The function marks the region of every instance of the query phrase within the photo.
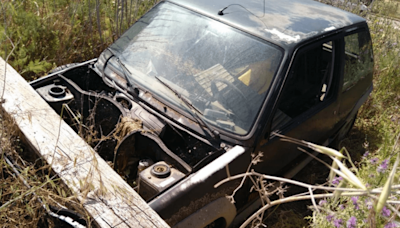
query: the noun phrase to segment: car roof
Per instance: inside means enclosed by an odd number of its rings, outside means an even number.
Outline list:
[[[286,49],[291,48],[302,42],[321,34],[357,23],[365,21],[365,19],[356,15],[325,4],[310,0],[232,0],[167,0],[169,1],[198,12],[212,18],[235,27],[278,45]],[[223,15],[219,15],[218,11],[227,7],[223,12]]]

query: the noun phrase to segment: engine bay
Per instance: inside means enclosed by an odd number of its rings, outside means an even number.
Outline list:
[[[91,63],[64,71],[33,82],[31,85],[62,118],[69,125],[118,173],[147,201],[185,177],[194,170],[201,168],[211,159],[221,153],[223,149],[217,149],[194,136],[175,127],[170,123],[152,114],[137,100],[120,90],[110,87],[92,68]]]

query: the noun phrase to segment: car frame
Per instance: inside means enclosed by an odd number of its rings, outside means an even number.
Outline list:
[[[193,102],[180,98],[164,98],[151,92],[154,81],[159,81],[164,92],[170,89],[168,97],[182,96],[177,89],[164,79],[155,78],[147,89],[130,79],[132,70],[113,46],[105,50],[98,59],[59,68],[47,76],[31,82],[31,86],[60,114],[73,102],[77,103],[74,110],[81,109],[79,115],[73,111],[65,119],[77,132],[81,132],[81,127],[76,127],[76,119],[93,122],[96,134],[111,135],[123,120],[122,116],[140,119],[143,129],[135,129],[119,139],[112,139],[95,148],[104,159],[114,162],[114,167],[122,176],[126,166],[133,166],[139,170],[131,179],[138,182],[138,191],[155,211],[173,227],[204,227],[211,224],[222,227],[229,226],[234,227],[257,208],[256,200],[249,196],[252,182],[246,181],[235,197],[235,205],[226,197],[239,185],[239,181],[228,182],[217,188],[213,185],[230,176],[245,172],[251,161],[251,155],[260,151],[264,154],[263,161],[252,167],[258,172],[291,178],[311,161],[309,156],[298,151],[295,145],[280,140],[273,132],[323,145],[331,145],[344,138],[353,125],[358,110],[372,91],[373,60],[371,39],[365,19],[333,7],[309,0],[269,0],[247,3],[234,0],[213,1],[169,0],[158,3],[135,24],[142,23],[150,14],[167,6],[204,17],[208,21],[229,27],[251,38],[266,43],[282,53],[262,101],[248,130],[241,134],[230,130],[231,122],[221,121],[229,126],[220,127],[197,114]],[[247,70],[239,76],[244,79],[235,78],[235,83],[245,83]],[[180,136],[187,145],[174,147]],[[235,90],[231,85],[225,85],[226,94]],[[131,37],[122,35],[122,39],[134,40],[135,36]],[[186,156],[196,157],[192,165]],[[129,159],[132,154],[136,156],[134,161]],[[141,148],[151,151],[147,155]],[[177,99],[175,104],[167,99]],[[153,180],[145,181],[146,177]]]

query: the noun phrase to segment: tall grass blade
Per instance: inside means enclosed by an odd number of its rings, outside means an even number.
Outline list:
[[[345,156],[340,152],[334,149],[328,147],[317,145],[313,143],[307,142],[303,140],[300,140],[283,135],[273,132],[272,134],[282,138],[282,141],[287,141],[296,144],[304,146],[314,150],[318,152],[326,155],[335,157],[340,158],[345,158]]]
[[[337,202],[337,201],[341,195],[343,191],[339,190],[336,190],[334,191],[333,202]],[[347,186],[345,186],[346,184],[346,180],[341,180],[337,187],[338,188],[343,188]]]
[[[322,146],[307,142],[308,147],[316,151],[326,155],[331,156],[338,158],[345,158],[345,156],[340,152],[334,149],[328,147]]]
[[[336,175],[334,171],[332,170],[331,169],[328,179],[329,183],[333,183],[332,182]],[[332,168],[334,169],[338,169],[338,164],[333,160],[331,167]],[[343,150],[339,151],[342,152],[342,151]],[[338,160],[340,160],[339,157]]]
[[[360,179],[352,172],[340,161],[336,158],[332,157],[332,159],[336,162],[340,169],[342,174],[341,176],[346,180],[356,186],[364,190],[367,190],[366,186],[362,183]],[[331,168],[331,170],[335,170],[336,169]],[[338,171],[334,171],[336,172]]]
[[[383,188],[379,198],[376,205],[375,210],[378,215],[382,210],[384,205],[385,205],[391,190],[391,188],[394,178],[395,172],[396,174],[397,167],[399,163],[400,158],[400,154],[398,152],[397,157],[395,163],[391,172]]]

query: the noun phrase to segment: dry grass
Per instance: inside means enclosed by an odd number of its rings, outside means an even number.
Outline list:
[[[64,225],[59,221],[54,219],[46,213],[43,204],[47,206],[52,205],[61,208],[69,208],[79,213],[86,218],[90,227],[91,221],[82,206],[73,195],[51,170],[40,158],[23,143],[23,138],[13,122],[4,111],[0,110],[1,151],[0,164],[1,169],[0,172],[0,223],[5,227],[59,227]],[[20,174],[19,176],[7,162],[7,160],[11,161]]]

